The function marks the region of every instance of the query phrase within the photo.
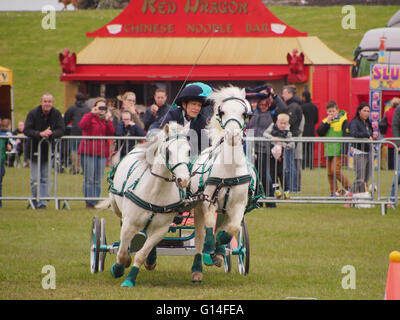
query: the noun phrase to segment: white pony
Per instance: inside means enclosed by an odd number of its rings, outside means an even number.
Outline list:
[[[248,164],[244,151],[243,142],[243,134],[248,118],[251,113],[251,106],[245,98],[245,90],[230,86],[214,92],[209,98],[214,101],[214,116],[211,120],[208,128],[212,146],[203,151],[192,167],[192,177],[190,182],[191,194],[201,194],[205,200],[198,203],[194,210],[195,224],[195,240],[196,252],[192,268],[192,282],[202,282],[202,253],[204,264],[221,266],[225,253],[225,247],[238,232],[245,212],[249,197],[249,187],[251,180],[256,178]],[[215,238],[213,230],[216,223],[215,211],[220,210],[226,213],[223,223],[215,232]]]
[[[190,146],[187,140],[187,129],[174,123],[165,126],[151,141],[137,146],[119,163],[110,179],[111,184],[109,198],[98,205],[97,208],[111,208],[122,220],[119,249],[116,260],[111,269],[112,276],[117,278],[123,276],[125,268],[130,266],[132,260],[129,255],[128,248],[134,236],[140,233],[147,237],[141,249],[136,252],[132,269],[121,286],[133,287],[140,267],[144,263],[147,270],[154,270],[155,264],[156,246],[163,238],[177,213],[179,207],[183,202],[185,194],[183,190],[187,187],[190,178],[189,167],[189,156]],[[147,265],[145,261],[147,257]]]

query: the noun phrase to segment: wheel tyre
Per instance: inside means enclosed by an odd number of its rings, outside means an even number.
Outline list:
[[[101,225],[100,220],[99,218],[95,216],[92,221],[91,235],[90,244],[90,265],[91,273],[93,274],[98,272],[99,268],[100,241]]]
[[[250,263],[250,246],[248,229],[245,220],[242,220],[241,228],[239,233],[238,246],[239,250],[238,259],[238,265],[239,273],[243,275],[247,275],[249,273]]]
[[[104,218],[101,218],[100,229],[101,230],[100,237],[100,246],[105,246],[107,245],[106,240],[105,220]],[[99,271],[102,272],[104,271],[105,260],[106,256],[106,251],[101,250],[99,256]]]

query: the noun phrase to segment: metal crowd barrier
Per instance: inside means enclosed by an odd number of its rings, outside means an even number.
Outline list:
[[[254,163],[264,184],[266,198],[260,201],[265,204],[298,203],[308,203],[335,204],[347,206],[380,206],[382,214],[386,214],[387,205],[398,205],[398,184],[394,183],[394,198],[390,196],[393,181],[398,181],[398,152],[391,152],[388,158],[387,147],[397,148],[393,142],[395,138],[372,141],[364,139],[340,138],[293,138],[289,140],[275,138],[271,140],[265,138],[247,136],[245,140],[247,157]],[[45,145],[51,149],[47,159],[48,167],[48,195],[42,195],[38,187],[33,195],[31,189],[31,169],[21,164],[27,160],[14,160],[14,166],[9,163],[10,152],[7,153],[5,175],[3,179],[1,200],[26,200],[33,209],[39,200],[54,201],[56,209],[71,208],[70,203],[74,201],[102,200],[108,197],[106,178],[111,166],[108,158],[102,176],[101,192],[100,196],[90,197],[84,195],[83,184],[82,164],[85,160],[86,155],[77,156],[75,151],[82,140],[101,141],[107,141],[102,148],[108,148],[110,155],[117,150],[125,142],[125,146],[129,152],[128,142],[142,142],[145,137],[101,137],[65,136],[50,144],[48,140],[41,140],[38,148]],[[348,184],[353,186],[356,176],[354,156],[351,148],[356,144],[370,146],[371,169],[371,176],[368,182],[369,196],[361,199],[347,193],[335,171],[330,177],[337,182],[334,186],[337,193],[331,193],[329,186],[327,168],[327,160],[324,154],[324,147],[325,143],[337,143],[340,148],[339,156],[334,164],[340,166],[342,172],[348,180]],[[277,161],[270,161],[274,157],[271,150],[277,142],[291,142],[295,144],[295,151],[292,155],[284,152],[281,159]],[[17,139],[26,144],[28,138],[17,136],[0,136],[0,139]],[[296,169],[296,176],[290,169],[290,157],[293,161],[293,165]],[[281,182],[278,178],[278,164],[283,171]],[[41,155],[39,154],[39,166],[41,166]],[[288,197],[285,197],[285,191],[289,191]],[[39,172],[35,181],[40,180]],[[30,150],[37,154],[39,150]],[[279,197],[278,190],[282,193]],[[284,173],[287,168],[288,174]],[[21,159],[25,156],[19,155]],[[278,180],[279,189],[276,184]]]
[[[246,137],[247,147],[247,154],[251,156],[258,171],[261,181],[264,177],[263,185],[266,195],[266,199],[260,201],[266,203],[305,203],[342,204],[346,206],[369,207],[377,205],[381,207],[381,214],[386,214],[387,205],[398,205],[398,183],[393,184],[395,197],[391,198],[390,193],[393,181],[398,181],[398,152],[393,152],[392,170],[382,168],[388,168],[387,163],[382,163],[382,153],[383,147],[388,146],[397,147],[393,142],[385,139],[374,141],[366,139],[342,138],[313,138],[309,137],[293,138],[289,140],[275,138],[271,140],[263,137]],[[357,198],[353,191],[350,194],[346,188],[353,186],[356,179],[356,164],[355,159],[360,157],[358,151],[353,149],[357,145],[363,150],[367,144],[372,151],[362,157],[368,157],[370,161],[370,168],[358,166],[362,175],[369,168],[372,172],[367,184],[367,188],[370,195],[365,198]],[[339,166],[343,175],[339,177],[336,170],[331,174],[331,179],[335,181],[332,192],[329,187],[327,160],[324,154],[325,143],[330,143],[334,151],[338,151],[338,157],[331,160],[335,166]],[[284,151],[279,161],[275,160],[271,151],[275,144],[293,142],[295,149],[292,155]],[[278,176],[278,168],[279,164],[286,173],[282,174],[282,181],[280,181],[278,195],[276,183]],[[291,170],[290,160],[292,160],[295,170]],[[289,191],[286,198],[285,191]]]

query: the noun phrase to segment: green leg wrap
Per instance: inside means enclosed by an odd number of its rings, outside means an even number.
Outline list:
[[[215,253],[218,254],[225,256],[225,246],[230,242],[232,238],[229,234],[224,231],[220,230],[216,238],[216,248]]]
[[[202,272],[202,255],[198,253],[198,254],[195,255],[191,271],[194,272]]]
[[[157,252],[156,245],[149,253],[146,259],[146,264],[151,266],[155,264],[157,259]]]
[[[215,245],[214,241],[214,237],[213,228],[211,227],[209,228],[205,228],[206,230],[205,240],[204,245],[203,252],[209,254],[214,252]]]
[[[134,287],[135,285],[136,278],[139,271],[139,268],[134,266],[131,269],[131,270],[128,275],[124,281],[121,285],[123,287]]]
[[[111,270],[111,273],[114,278],[118,278],[122,276],[124,274],[124,270],[125,268],[123,264],[119,265],[116,261],[112,266],[110,272]]]

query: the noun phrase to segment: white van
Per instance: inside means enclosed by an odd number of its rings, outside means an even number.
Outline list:
[[[353,52],[355,64],[352,69],[352,77],[360,77],[370,75],[370,65],[378,62],[380,42],[380,38],[383,36],[387,37],[386,44],[386,63],[395,64],[400,64],[400,9],[389,21],[386,27],[382,28],[372,29],[365,33],[358,47]]]

